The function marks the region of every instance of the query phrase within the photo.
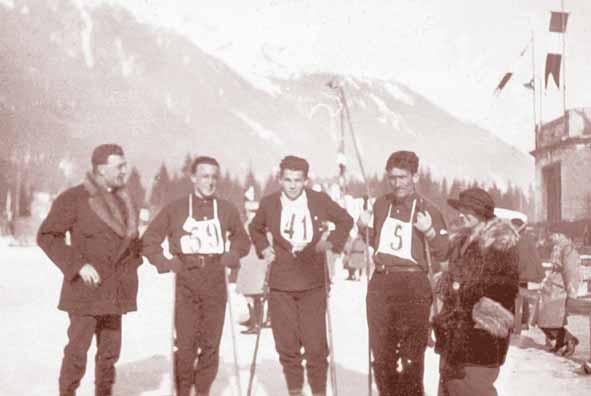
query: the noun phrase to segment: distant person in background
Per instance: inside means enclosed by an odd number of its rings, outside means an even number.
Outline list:
[[[560,353],[564,356],[571,356],[580,341],[566,329],[567,319],[566,303],[569,298],[573,299],[577,297],[577,293],[580,280],[580,268],[581,262],[579,254],[571,240],[562,233],[554,233],[549,236],[548,243],[552,250],[551,256],[552,270],[543,281],[534,322],[545,334],[548,339],[554,341],[554,345],[551,351]]]
[[[246,297],[249,316],[246,320],[240,322],[240,325],[248,327],[241,332],[244,334],[257,334],[261,328],[270,326],[270,316],[267,314],[267,320],[264,319],[265,304],[267,296],[267,291],[266,278],[268,267],[268,263],[258,257],[255,251],[251,250],[249,254],[241,259],[241,265],[238,273],[236,285],[236,292]],[[247,222],[244,227],[248,227],[249,222]]]
[[[583,235],[583,245],[587,247],[591,246],[591,227],[589,223],[585,224]]]
[[[344,253],[345,251],[345,257],[344,261],[348,274],[347,280],[360,280],[361,275],[366,266],[366,244],[361,234],[357,231],[354,236],[350,238],[345,246]]]
[[[516,218],[510,221],[520,233],[520,238],[517,246],[519,257],[519,288],[528,289],[528,282],[539,283],[545,278],[545,272],[541,259],[538,254],[535,241],[527,230],[523,220]],[[522,324],[527,326],[529,322],[529,304],[524,302],[523,309]]]
[[[86,369],[87,355],[92,339],[96,336],[95,396],[111,396],[115,377],[115,365],[121,352],[121,318],[123,314],[136,310],[136,297],[138,288],[137,267],[142,263],[138,237],[138,220],[136,208],[125,187],[127,164],[122,147],[112,144],[97,146],[91,155],[92,172],[88,173],[83,183],[65,191],[56,198],[47,217],[40,227],[37,238],[38,244],[63,273],[64,277],[58,309],[68,312],[70,322],[68,330],[68,343],[65,349],[59,377],[59,396],[74,396]],[[66,242],[66,235],[69,231],[71,243]]]

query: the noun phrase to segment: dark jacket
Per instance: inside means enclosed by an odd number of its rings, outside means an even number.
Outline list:
[[[473,307],[483,297],[487,297],[499,303],[514,314],[515,301],[518,291],[518,270],[519,258],[516,246],[519,236],[510,223],[499,219],[494,219],[472,230],[463,230],[453,234],[449,260],[449,271],[443,274],[438,284],[437,291],[444,303],[441,313],[434,318],[434,326],[437,340],[436,351],[441,354],[449,367],[462,367],[470,365],[497,367],[503,364],[508,350],[510,336],[498,338],[481,329],[476,329],[472,314]]]
[[[369,230],[370,243],[373,248],[377,252],[382,227],[387,217],[390,205],[392,205],[391,216],[407,222],[409,221],[413,200],[417,200],[414,217],[411,222],[416,222],[417,213],[427,211],[430,215],[432,219],[432,225],[435,231],[436,235],[429,243],[430,251],[435,265],[440,261],[445,258],[448,253],[449,241],[446,224],[442,215],[437,207],[424,198],[417,194],[413,194],[401,202],[396,200],[394,194],[390,193],[378,198],[374,204],[373,209],[373,224]],[[411,255],[416,261],[418,265],[427,271],[427,263],[424,238],[423,234],[413,226],[412,245]],[[380,263],[387,266],[393,265],[400,266],[409,266],[416,265],[411,261],[380,253],[375,253],[376,262]],[[365,236],[364,230],[361,230],[361,235]],[[438,268],[434,268],[434,272],[437,272]]]
[[[137,212],[126,190],[122,189],[115,194],[110,193],[97,185],[90,176],[84,183],[65,191],[56,198],[47,217],[38,230],[37,242],[47,255],[59,268],[64,276],[58,308],[71,313],[92,315],[121,314],[136,310],[136,298],[138,287],[137,268],[142,262],[137,230]],[[101,282],[98,287],[85,285],[78,273],[85,263],[91,264],[100,275]],[[66,232],[70,233],[70,244],[66,243]]]
[[[274,193],[264,197],[261,201],[255,216],[249,226],[249,232],[257,253],[262,259],[262,251],[270,245],[267,236],[267,231],[272,234],[273,244],[276,254],[276,260],[271,265],[269,285],[272,289],[288,291],[306,290],[319,287],[324,285],[326,254],[315,252],[315,247],[322,236],[326,222],[331,222],[335,224],[335,230],[331,232],[327,239],[332,245],[332,251],[341,252],[348,237],[353,224],[351,216],[325,193],[306,189],[308,204],[314,230],[312,241],[298,254],[294,256],[291,252],[292,246],[289,241],[282,237],[280,230],[282,204],[281,203],[281,192]]]
[[[182,227],[189,214],[188,196],[184,196],[169,204],[161,210],[149,225],[142,237],[143,253],[152,264],[156,266],[159,272],[167,272],[169,261],[164,255],[161,244],[167,237],[168,239],[170,253],[181,260],[183,266],[180,270],[185,270],[195,262],[196,258],[188,254],[182,254],[180,243],[180,238],[187,234]],[[222,237],[225,242],[227,234],[230,242],[229,252],[238,258],[246,256],[250,250],[250,241],[242,223],[238,211],[234,205],[225,199],[217,198],[218,216],[221,227]],[[191,194],[193,205],[193,218],[202,220],[213,218],[213,199],[199,199],[195,194]]]
[[[517,247],[519,254],[519,276],[520,282],[534,282],[539,283],[545,278],[545,271],[540,258],[534,241],[528,235],[522,235],[518,243]]]

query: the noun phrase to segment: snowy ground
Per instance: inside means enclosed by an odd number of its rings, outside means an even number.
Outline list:
[[[61,274],[36,247],[24,248],[1,248],[0,262],[5,268],[0,279],[0,317],[2,321],[0,329],[0,358],[0,396],[42,396],[57,395],[57,378],[62,352],[66,339],[67,315],[56,309],[61,279]],[[172,275],[158,275],[151,265],[143,265],[140,269],[139,311],[125,316],[122,355],[117,367],[118,379],[115,396],[164,396],[170,394],[170,338],[172,315]],[[567,359],[552,355],[544,350],[544,341],[540,331],[532,329],[514,338],[507,361],[496,384],[501,395],[553,395],[576,396],[589,395],[591,387],[591,376],[583,375],[580,366],[582,361],[589,358],[589,320],[583,317],[570,317],[569,327],[582,341],[573,358]],[[338,387],[340,395],[367,395],[367,337],[364,302],[365,282],[344,281],[345,272],[338,272],[331,303],[336,351]],[[287,394],[270,331],[265,329],[262,336],[255,390],[256,396],[278,396]],[[227,320],[222,341],[222,363],[211,395],[238,396],[234,375],[231,331]],[[249,369],[255,338],[251,335],[241,335],[236,327],[238,344],[242,395],[246,394]],[[428,395],[436,395],[438,358],[430,348],[426,358],[425,384]],[[78,396],[93,396],[94,350],[89,353],[87,373],[79,390]],[[235,322],[245,317],[246,307],[242,297],[232,293],[231,297]]]

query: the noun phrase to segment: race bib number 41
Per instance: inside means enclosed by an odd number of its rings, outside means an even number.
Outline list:
[[[311,216],[308,210],[295,210],[283,209],[281,216],[281,236],[294,245],[304,245],[312,241],[314,231]]]

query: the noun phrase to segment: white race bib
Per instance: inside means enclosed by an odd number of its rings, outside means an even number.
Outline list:
[[[314,234],[314,230],[311,215],[308,208],[296,207],[285,207],[287,208],[282,208],[280,229],[282,237],[289,241],[291,243],[295,250],[301,250],[305,246],[312,241]]]
[[[388,216],[381,227],[379,244],[377,252],[394,256],[411,261],[416,263],[416,261],[412,256],[412,246],[413,222],[416,204],[416,200],[414,200],[412,208],[409,222],[405,222],[391,217],[391,211],[392,205],[389,206]]]
[[[214,215],[212,219],[202,220],[198,221],[193,218],[192,201],[192,194],[189,198],[189,215],[183,225],[183,230],[190,234],[180,237],[180,243],[182,254],[222,254],[224,251],[224,241],[222,235],[221,225],[217,213],[217,202],[214,198],[213,204],[214,208]]]

